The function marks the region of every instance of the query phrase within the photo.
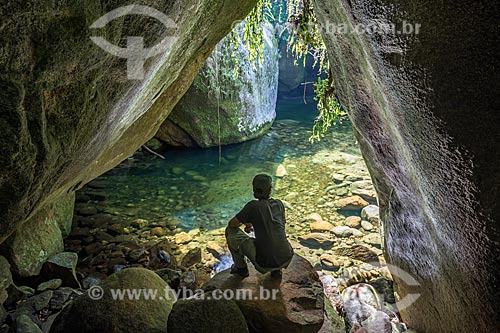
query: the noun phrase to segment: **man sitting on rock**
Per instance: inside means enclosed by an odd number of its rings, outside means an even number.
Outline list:
[[[283,202],[270,198],[272,187],[272,178],[265,174],[259,174],[253,178],[254,197],[259,200],[252,200],[234,217],[230,220],[226,229],[226,237],[229,249],[235,262],[231,269],[231,274],[236,274],[246,278],[250,274],[244,257],[248,258],[260,273],[271,272],[272,277],[281,277],[281,268],[286,268],[292,259],[293,250],[287,239],[285,229],[286,220]],[[247,233],[255,231],[255,238],[250,237]],[[239,228],[243,223],[245,227],[245,233]]]

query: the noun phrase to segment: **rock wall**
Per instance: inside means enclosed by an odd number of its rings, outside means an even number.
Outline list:
[[[243,40],[245,21],[236,27],[236,32],[239,36],[240,40],[236,48],[229,35],[222,40],[208,59],[188,91],[175,107],[165,123],[161,127],[156,137],[171,145],[178,146],[183,145],[190,146],[189,137],[200,147],[218,146],[218,122],[220,121],[220,137],[222,145],[242,142],[260,136],[272,125],[276,115],[276,104],[278,89],[278,55],[277,42],[273,27],[264,24],[264,39],[263,58],[261,63],[257,60],[249,61],[249,53]],[[235,72],[235,66],[239,67]]]
[[[50,256],[60,253],[64,250],[63,237],[68,236],[70,232],[73,218],[73,209],[75,201],[75,193],[61,197],[54,204],[47,205],[24,223],[18,227],[14,233],[0,246],[0,253],[4,254],[9,260],[11,264],[11,270],[18,276],[25,277],[39,274],[44,263]]]
[[[232,22],[243,18],[256,5],[256,0],[233,1],[229,0],[145,1],[140,3],[155,8],[175,21],[177,28],[168,30],[154,19],[133,15],[117,18],[104,29],[89,29],[90,25],[104,14],[121,6],[130,5],[127,1],[94,0],[82,2],[66,1],[52,2],[34,0],[30,1],[11,1],[1,6],[0,67],[0,138],[2,143],[0,154],[0,244],[29,217],[35,215],[40,208],[52,202],[62,194],[81,188],[87,182],[118,164],[154,135],[173,107],[189,87],[198,71],[217,43],[230,31]],[[126,36],[144,36],[146,46],[153,46],[165,37],[172,35],[179,37],[170,50],[146,61],[144,81],[127,80],[126,61],[107,53],[92,43],[90,36],[104,36],[110,43],[121,46]]]
[[[420,284],[419,288],[412,288],[396,277],[400,297],[414,291],[421,294],[416,302],[402,311],[403,320],[420,332],[492,332],[500,327],[499,259],[500,183],[500,150],[499,75],[500,55],[497,46],[499,41],[498,2],[434,1],[408,1],[314,0],[315,10],[323,27],[333,24],[343,24],[351,28],[356,24],[395,24],[399,30],[405,21],[421,25],[419,35],[380,34],[360,35],[323,30],[323,34],[332,63],[339,95],[354,125],[357,138],[377,189],[384,230],[386,256],[391,263],[409,272]]]

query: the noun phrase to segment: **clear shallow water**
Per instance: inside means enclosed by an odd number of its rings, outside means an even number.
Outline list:
[[[350,154],[359,155],[359,151],[355,143],[351,127],[348,123],[335,127],[320,143],[310,144],[308,140],[317,110],[314,103],[304,104],[300,101],[279,101],[277,107],[277,118],[271,130],[263,137],[243,143],[222,147],[222,162],[218,162],[218,148],[202,149],[170,149],[162,152],[166,160],[148,156],[139,155],[129,159],[97,180],[101,192],[105,192],[106,200],[100,203],[100,209],[107,213],[120,216],[124,219],[147,219],[151,224],[165,225],[186,230],[195,228],[214,229],[225,226],[228,220],[238,212],[245,203],[252,199],[251,180],[255,174],[264,172],[274,175],[277,167],[285,158],[289,161],[294,159],[312,155],[321,150],[332,148],[339,149]],[[96,190],[88,188],[82,192]]]

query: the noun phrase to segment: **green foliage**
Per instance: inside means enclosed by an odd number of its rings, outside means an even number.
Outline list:
[[[318,141],[325,135],[329,127],[341,121],[346,117],[345,113],[341,111],[341,106],[336,97],[336,91],[334,81],[331,72],[326,49],[323,39],[319,30],[313,7],[311,0],[288,0],[287,7],[289,17],[288,21],[294,33],[290,35],[288,46],[295,58],[296,62],[300,59],[306,64],[306,57],[309,55],[314,57],[314,66],[319,65],[318,81],[315,85],[315,100],[318,102],[317,107],[319,113],[315,121],[310,139],[311,142]],[[321,76],[327,77],[324,80]]]
[[[279,6],[273,6],[271,0],[259,0],[258,4],[245,19],[243,27],[236,24],[229,38],[224,39],[224,44],[218,44],[212,57],[213,61],[207,63],[205,70],[201,72],[201,82],[209,94],[213,93],[221,99],[232,99],[231,92],[238,89],[230,89],[231,85],[236,88],[245,84],[241,77],[240,57],[238,54],[240,45],[244,45],[248,53],[248,58],[255,70],[262,65],[264,58],[264,34],[263,25],[272,23],[281,23],[286,16],[288,29],[285,34],[288,39],[288,50],[292,52],[296,63],[302,61],[305,67],[307,56],[312,56],[314,60],[314,66],[318,66],[318,82],[314,84],[315,88],[315,98],[317,102],[318,115],[312,128],[311,142],[319,141],[326,133],[329,128],[347,117],[336,97],[336,90],[327,55],[327,51],[318,25],[311,0],[280,0]],[[286,3],[286,13],[284,13],[282,4]],[[223,81],[225,88],[220,87]]]
[[[238,50],[238,46],[243,42],[248,50],[248,60],[253,64],[254,68],[262,64],[264,57],[264,34],[262,26],[268,24],[274,20],[274,16],[272,12],[272,4],[270,0],[259,0],[259,2],[249,15],[244,19],[243,36],[243,41],[235,26],[231,33],[231,38],[227,41],[233,46],[233,57]],[[239,72],[239,61],[238,57],[234,57],[234,76],[237,77]]]
[[[329,127],[336,124],[346,117],[346,113],[342,111],[342,107],[335,95],[335,86],[331,73],[327,79],[323,79],[318,76],[318,81],[315,85],[315,99],[318,103],[317,106],[319,113],[313,126],[310,142],[320,141],[325,135]]]

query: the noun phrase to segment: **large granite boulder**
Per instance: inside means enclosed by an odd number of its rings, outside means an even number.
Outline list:
[[[55,320],[50,330],[51,333],[64,333],[68,332],[81,333],[110,332],[130,332],[165,333],[167,329],[167,320],[173,305],[176,299],[175,295],[166,282],[155,273],[149,270],[141,268],[127,268],[110,276],[99,285],[92,288],[86,293],[80,296],[62,311]],[[138,297],[125,293],[120,297],[113,293],[119,291],[128,292],[137,292]]]
[[[277,41],[272,27],[268,25],[263,25],[264,41],[262,61],[249,59],[249,52],[243,39],[245,20],[236,27],[235,33],[239,35],[240,41],[237,45],[230,35],[221,40],[198,74],[193,84],[175,107],[156,135],[161,140],[173,146],[193,146],[192,142],[201,147],[217,146],[219,142],[219,128],[216,124],[220,123],[220,144],[229,144],[241,142],[260,136],[271,127],[276,115],[276,103],[278,91],[278,77],[279,73]]]
[[[71,228],[73,213],[73,209],[75,197],[74,193],[70,195],[64,196],[55,202],[46,206],[18,228],[4,243],[0,245],[0,252],[4,254],[10,262],[12,271],[19,276],[24,277],[38,275],[45,261],[51,256],[63,251],[64,250],[63,237],[63,231],[66,236]]]
[[[234,300],[224,299],[213,299],[214,296],[218,298],[218,296],[207,293],[199,298],[180,299],[174,305],[168,319],[168,332],[206,333],[207,332],[242,333],[248,332],[248,330],[245,318]]]
[[[399,0],[338,0],[312,0],[318,19],[324,28],[323,35],[332,65],[338,96],[345,106],[354,127],[356,136],[377,190],[387,259],[392,264],[410,273],[421,287],[410,286],[396,275],[397,291],[402,298],[411,293],[419,293],[420,297],[408,307],[400,309],[404,321],[417,330],[427,332],[493,332],[500,327],[498,312],[500,305],[500,183],[500,112],[500,71],[500,61],[498,13],[498,2],[473,2],[460,0],[452,2]],[[368,34],[344,33],[345,28],[360,25],[379,25],[385,32]],[[419,33],[399,34],[391,32],[391,25],[402,32],[404,24],[411,24],[414,31],[419,27]]]
[[[275,332],[298,332],[303,333],[316,332],[321,328],[324,318],[324,297],[322,285],[316,272],[308,261],[295,254],[289,266],[285,271],[281,279],[271,277],[270,273],[264,274],[258,273],[253,266],[249,265],[250,276],[243,279],[239,276],[231,275],[228,269],[216,275],[203,286],[203,290],[219,290],[224,295],[234,295],[237,303],[246,319],[250,332],[268,333]]]
[[[256,4],[257,0],[196,0],[192,1],[176,0],[141,0],[141,5],[149,6],[166,15],[176,23],[167,27],[157,20],[137,15],[116,18],[102,29],[90,29],[91,24],[108,12],[131,4],[126,0],[79,2],[66,0],[55,2],[35,0],[27,1],[13,0],[2,6],[2,33],[0,37],[0,102],[2,110],[0,114],[0,202],[0,243],[36,212],[63,194],[79,189],[86,183],[120,163],[154,135],[169,113],[191,84],[198,71],[215,46],[232,29],[232,22],[244,18]],[[171,48],[145,61],[143,80],[128,80],[127,75],[127,61],[103,51],[91,41],[90,36],[104,36],[109,43],[123,47],[127,36],[145,36],[145,47],[152,47],[166,37],[177,37]]]

